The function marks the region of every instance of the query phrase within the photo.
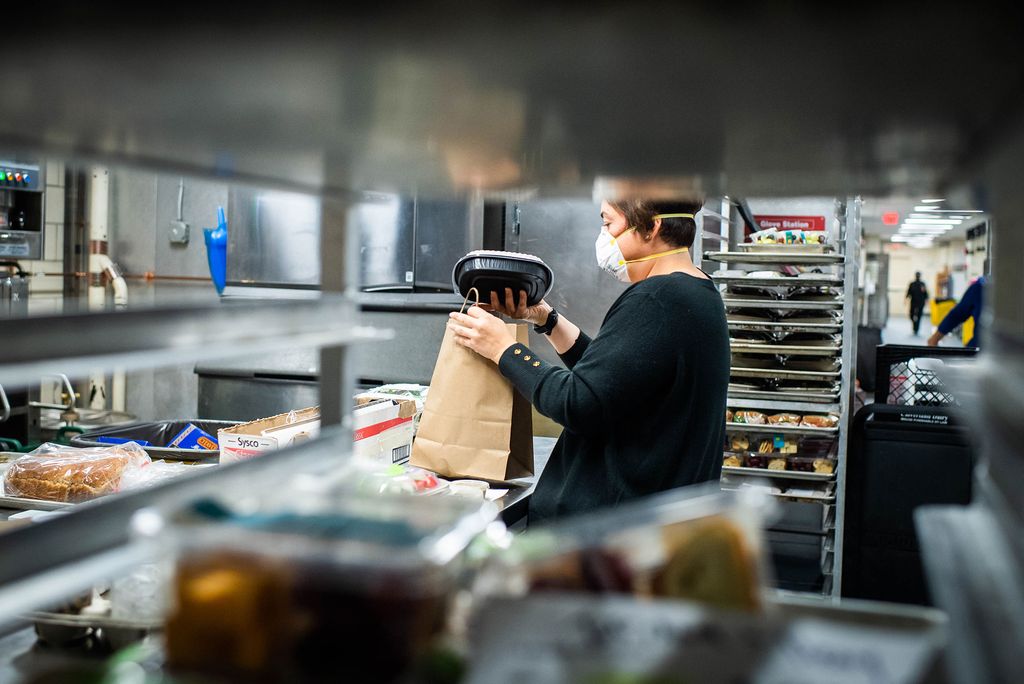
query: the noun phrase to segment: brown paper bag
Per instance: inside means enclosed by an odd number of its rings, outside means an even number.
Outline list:
[[[530,404],[500,372],[495,364],[472,351],[457,344],[450,329],[445,331],[413,447],[410,463],[450,478],[471,478],[500,481],[533,475],[532,416]],[[519,343],[526,344],[528,340],[527,325],[506,324]]]

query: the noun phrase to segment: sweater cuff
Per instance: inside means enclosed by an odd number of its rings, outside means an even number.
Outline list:
[[[524,345],[518,343],[509,347],[500,358],[498,366],[501,373],[508,378],[520,393],[529,400],[532,396],[544,373],[551,366],[535,355],[529,348]]]
[[[573,368],[580,359],[592,340],[581,330],[579,335],[573,345],[563,353],[559,355],[561,359],[567,368]]]

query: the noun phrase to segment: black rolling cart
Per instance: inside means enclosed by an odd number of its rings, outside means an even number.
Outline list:
[[[967,430],[960,421],[958,401],[942,381],[940,364],[949,357],[972,356],[976,350],[896,345],[881,345],[876,352],[876,403],[865,406],[854,416],[847,469],[842,597],[848,597],[930,605],[913,515],[915,508],[928,504],[970,504],[975,450]]]

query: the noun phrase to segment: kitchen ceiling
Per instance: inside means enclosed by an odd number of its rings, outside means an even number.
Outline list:
[[[750,196],[919,194],[964,183],[964,171],[997,149],[1012,124],[1023,119],[1024,66],[1018,23],[997,14],[943,4],[875,3],[852,12],[847,5],[824,3],[547,3],[525,2],[328,4],[291,3],[239,14],[234,3],[209,2],[186,13],[140,2],[127,11],[56,0],[45,12],[15,3],[4,10],[8,25],[18,27],[17,61],[0,73],[4,103],[0,126],[0,148],[89,161],[134,164],[273,187],[347,197],[351,189],[445,194],[484,191],[588,192],[597,177],[698,175],[708,191]],[[934,37],[948,34],[956,26],[955,47]]]
[[[941,202],[925,202],[926,199],[940,199],[936,197],[890,197],[886,198],[865,198],[862,210],[862,218],[863,230],[866,235],[877,235],[888,241],[898,233],[902,225],[934,226],[943,220],[960,221],[960,223],[934,237],[934,241],[938,243],[952,239],[964,239],[968,230],[983,223],[990,218],[984,213],[975,213],[977,208],[959,203],[951,198]],[[899,222],[895,225],[886,225],[883,221],[883,214],[897,213]],[[913,224],[907,224],[908,218]]]

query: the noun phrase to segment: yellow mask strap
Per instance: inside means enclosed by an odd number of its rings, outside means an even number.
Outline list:
[[[675,249],[631,260],[622,261],[621,264],[629,264],[642,262],[666,256],[687,252],[690,250],[686,247],[685,247]]]
[[[690,250],[686,247],[676,249],[667,251],[632,260],[620,260],[619,265],[643,262],[666,256],[687,252]],[[691,213],[667,213],[653,216],[652,219],[679,218],[689,218],[694,219],[695,215]],[[636,227],[632,227],[618,236],[621,237],[630,231],[636,230]],[[612,241],[615,242],[618,238],[613,237]]]

